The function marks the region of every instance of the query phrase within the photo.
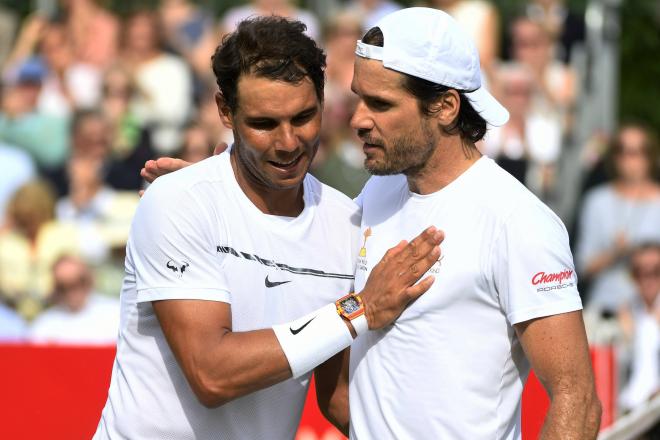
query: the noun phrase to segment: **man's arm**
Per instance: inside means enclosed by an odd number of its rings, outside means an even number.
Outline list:
[[[345,435],[348,437],[349,419],[349,386],[348,382],[350,349],[345,349],[315,369],[314,373],[317,399],[319,409],[326,419]]]
[[[596,439],[600,424],[601,406],[595,391],[595,386],[581,310],[531,320],[515,325],[515,329],[533,369],[549,395],[551,402],[541,434],[542,440],[557,439],[565,440],[578,439]]]
[[[272,329],[243,332],[232,332],[231,307],[228,303],[196,300],[164,300],[152,302],[155,312],[167,341],[193,390],[201,403],[208,407],[218,406],[234,399],[292,377],[291,367],[277,337]],[[409,243],[403,242],[388,251],[383,258],[374,268],[361,294],[369,329],[381,328],[396,319],[408,304],[429,289],[434,280],[431,276],[415,284],[440,256],[439,247],[444,236],[434,228],[429,228]],[[312,351],[318,349],[312,344],[301,348]]]

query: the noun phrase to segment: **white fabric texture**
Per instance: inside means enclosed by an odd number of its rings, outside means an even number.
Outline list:
[[[372,177],[357,200],[363,208],[361,249],[356,270],[355,289],[361,291],[373,267],[388,249],[402,239],[410,240],[432,224],[445,232],[441,258],[429,271],[436,279],[431,289],[408,307],[392,326],[362,335],[351,345],[350,372],[351,439],[520,439],[520,401],[529,366],[512,325],[528,320],[581,309],[567,233],[561,221],[522,185],[487,157],[482,157],[454,181],[436,193],[420,195],[410,192],[404,176]]]
[[[236,182],[230,162],[230,153],[226,152],[160,178],[147,190],[137,210],[127,248],[126,273],[121,296],[122,309],[119,341],[109,394],[95,438],[224,439],[293,439],[298,425],[309,381],[310,374],[283,382],[212,409],[200,404],[188,384],[163,335],[150,301],[183,298],[231,303],[232,329],[237,332],[268,328],[295,319],[331,302],[351,291],[359,220],[359,210],[351,200],[308,175],[304,182],[305,210],[296,218],[283,218],[264,214],[252,204]]]

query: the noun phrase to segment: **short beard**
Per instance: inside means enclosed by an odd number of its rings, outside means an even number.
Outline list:
[[[387,149],[383,148],[384,156],[382,160],[369,162],[366,158],[364,163],[365,168],[370,174],[380,176],[399,174],[403,174],[408,176],[417,174],[426,164],[435,151],[436,145],[436,139],[428,128],[423,125],[422,130],[423,139],[422,144],[416,142],[411,135],[407,135],[397,138],[392,141],[391,148]],[[376,140],[373,144],[382,146],[384,142]]]

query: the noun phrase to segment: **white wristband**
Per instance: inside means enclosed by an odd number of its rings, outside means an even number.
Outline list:
[[[275,334],[287,358],[294,378],[298,377],[308,372],[348,346],[352,343],[353,338],[347,326],[337,312],[335,304],[331,303],[305,316],[288,323],[272,326]]]
[[[350,321],[355,331],[357,336],[367,332],[369,330],[368,325],[368,324],[365,313],[355,318]]]

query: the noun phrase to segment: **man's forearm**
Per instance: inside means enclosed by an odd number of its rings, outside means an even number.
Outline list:
[[[579,393],[572,389],[571,392],[559,393],[553,396],[540,437],[541,440],[587,440],[596,438],[600,427],[601,405],[594,391]]]

